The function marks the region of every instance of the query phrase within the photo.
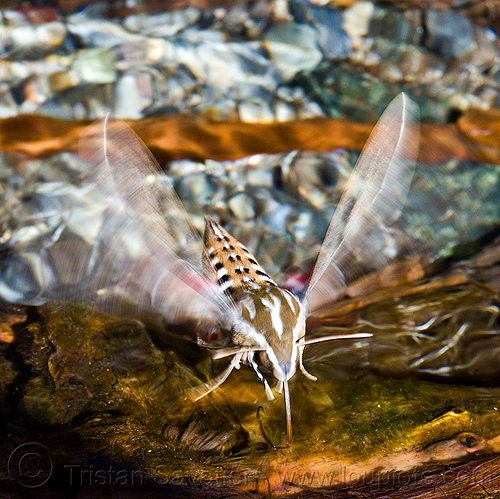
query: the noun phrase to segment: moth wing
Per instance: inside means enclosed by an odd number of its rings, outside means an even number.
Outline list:
[[[95,244],[90,254],[78,255],[78,245],[66,244],[74,259],[82,258],[78,275],[67,276],[67,280],[77,284],[60,292],[54,291],[52,298],[66,298],[99,302],[108,312],[120,313],[125,299],[134,301],[135,308],[158,311],[170,323],[182,323],[190,321],[216,322],[229,307],[228,300],[216,284],[210,269],[203,262],[203,243],[191,225],[189,218],[172,185],[146,147],[129,127],[119,122],[106,121],[89,126],[80,140],[79,155],[90,164],[89,180],[96,190],[96,195],[103,204],[102,217]]]
[[[329,226],[304,297],[308,313],[320,308],[340,297],[345,289],[347,269],[350,276],[360,276],[364,273],[360,261],[369,261],[372,269],[383,269],[389,262],[383,251],[370,249],[370,235],[394,223],[400,216],[405,203],[412,179],[418,151],[419,133],[419,116],[418,107],[404,94],[400,94],[388,106],[375,126],[352,172]]]

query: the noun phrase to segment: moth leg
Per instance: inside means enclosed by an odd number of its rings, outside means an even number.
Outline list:
[[[303,347],[298,347],[298,354],[299,368],[306,378],[312,381],[317,381],[317,377],[314,377],[316,376],[310,374],[305,368],[303,364],[303,353],[304,347],[302,346]]]
[[[282,393],[283,389],[283,381],[278,381],[278,383],[276,387],[276,391],[280,394]]]
[[[264,384],[266,395],[268,399],[269,400],[273,400],[275,398],[267,381],[261,373],[255,360],[254,359],[254,353],[250,351],[247,355],[247,361],[251,366],[255,372],[260,381]]]
[[[229,365],[223,372],[208,382],[203,385],[206,389],[201,395],[195,396],[193,392],[191,397],[193,401],[197,401],[209,394],[212,391],[221,385],[228,377],[234,368],[239,369],[243,353],[239,353],[234,356]],[[193,390],[197,392],[201,387],[198,387]]]

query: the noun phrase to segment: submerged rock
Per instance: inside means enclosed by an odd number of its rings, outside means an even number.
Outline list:
[[[425,23],[427,34],[425,45],[430,49],[446,57],[460,57],[470,52],[475,48],[473,27],[470,21],[466,17],[447,10],[439,10],[429,9],[425,15]]]
[[[300,71],[314,68],[321,60],[322,56],[317,44],[318,42],[316,31],[312,27],[302,24],[284,21],[282,21],[273,25],[264,35],[264,44],[270,55],[271,60],[274,62],[283,75],[285,79],[290,79]]]
[[[343,28],[343,18],[342,11],[328,8],[300,0],[290,2],[291,10],[297,22],[311,24],[318,32],[318,43],[324,55],[328,59],[343,59],[347,57],[352,47],[351,40]]]
[[[407,473],[418,468],[428,479],[444,465],[498,453],[500,392],[496,388],[488,389],[440,384],[409,378],[385,379],[367,372],[365,359],[370,347],[366,341],[336,345],[336,350],[357,363],[346,369],[332,362],[307,362],[307,368],[319,378],[316,384],[297,374],[292,380],[291,393],[295,440],[293,446],[276,451],[269,442],[279,446],[285,435],[284,409],[281,397],[268,403],[262,386],[248,367],[233,373],[220,389],[197,402],[191,402],[187,396],[191,387],[199,385],[200,372],[212,377],[203,351],[180,336],[145,328],[136,321],[117,319],[79,305],[59,303],[40,307],[38,319],[28,327],[32,341],[16,347],[31,370],[17,388],[23,394],[19,402],[30,418],[30,432],[36,431],[35,423],[46,430],[30,437],[47,448],[59,482],[74,485],[69,474],[90,466],[100,466],[92,456],[103,456],[110,467],[126,463],[141,477],[152,477],[157,483],[212,487],[221,490],[231,487],[263,492],[270,490],[274,495],[326,487],[340,487],[363,478],[365,484],[379,480],[384,473]],[[23,435],[11,431],[11,437],[0,444],[1,451],[9,453]],[[9,392],[10,377],[1,381],[2,390]],[[17,399],[8,398],[7,411],[16,410],[11,405]],[[69,442],[79,442],[77,453],[74,446]]]
[[[28,328],[33,337],[29,352],[25,353],[25,361],[32,369],[33,374],[25,386],[22,406],[28,415],[42,425],[61,425],[87,413],[117,412],[156,427],[160,441],[163,433],[190,449],[223,453],[239,447],[245,442],[245,434],[226,412],[209,406],[199,413],[204,404],[198,404],[198,409],[186,398],[189,388],[201,383],[189,366],[195,366],[204,352],[191,353],[192,348],[182,337],[162,336],[161,343],[175,342],[177,352],[158,350],[143,325],[137,321],[115,318],[98,312],[88,307],[55,302],[41,307],[39,320]],[[224,428],[225,439],[217,439],[216,430],[218,425]]]

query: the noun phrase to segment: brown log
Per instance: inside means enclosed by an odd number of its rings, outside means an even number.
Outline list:
[[[230,160],[257,153],[279,153],[297,149],[302,150],[328,151],[338,147],[356,150],[362,149],[373,125],[362,124],[341,120],[322,118],[267,124],[249,124],[237,122],[214,123],[200,116],[178,115],[168,115],[128,122],[143,140],[160,162],[176,159],[188,158],[198,160],[209,158],[216,160]],[[500,164],[500,111],[472,112],[463,115],[458,124],[440,125],[423,125],[422,132],[421,161],[431,163],[455,157]],[[0,120],[0,150],[10,152],[15,151],[22,152],[34,157],[42,157],[63,150],[76,151],[79,135],[88,122],[65,121],[34,115],[24,115]]]

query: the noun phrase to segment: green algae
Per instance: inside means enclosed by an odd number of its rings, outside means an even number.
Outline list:
[[[500,390],[483,389],[458,385],[444,385],[416,379],[385,379],[370,374],[349,380],[334,381],[320,378],[315,387],[307,386],[308,381],[298,381],[292,386],[291,393],[293,404],[294,436],[293,453],[299,456],[304,453],[327,452],[334,456],[355,459],[367,458],[375,453],[389,453],[411,447],[422,449],[435,442],[449,439],[462,432],[473,432],[489,440],[500,433]],[[265,412],[265,426],[273,442],[282,442],[284,429],[283,410],[276,404]]]
[[[32,421],[46,429],[39,437],[50,449],[54,460],[68,461],[67,442],[78,442],[78,457],[74,456],[75,466],[85,467],[97,455],[136,471],[138,476],[166,484],[202,484],[219,487],[236,487],[283,492],[282,470],[330,470],[336,464],[363,466],[367,469],[391,469],[393,456],[405,455],[413,467],[463,458],[467,452],[480,456],[497,453],[496,438],[500,433],[500,389],[433,382],[410,376],[386,377],[361,369],[347,373],[332,369],[326,362],[312,363],[309,368],[319,379],[315,383],[298,374],[290,381],[294,442],[291,448],[283,448],[286,428],[282,396],[267,402],[263,387],[251,370],[244,367],[233,374],[222,387],[195,403],[189,396],[190,390],[223,369],[223,361],[210,366],[203,353],[193,353],[194,364],[186,360],[183,341],[179,336],[180,352],[175,351],[175,341],[169,341],[169,347],[152,340],[148,331],[139,321],[116,318],[81,305],[54,303],[40,308],[38,320],[28,327],[33,342],[22,350],[26,363],[31,369],[19,404]],[[321,481],[310,486],[323,486]],[[199,348],[191,343],[193,352]]]

